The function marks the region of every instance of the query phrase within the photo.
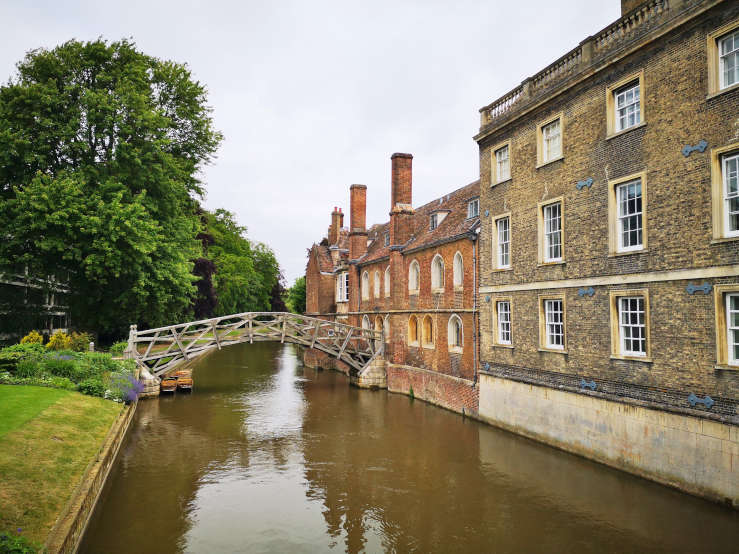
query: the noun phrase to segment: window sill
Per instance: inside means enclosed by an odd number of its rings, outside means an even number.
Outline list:
[[[418,348],[418,343],[408,343],[407,346],[409,347]]]
[[[646,121],[643,121],[638,124],[623,130],[615,132],[609,133],[605,138],[605,140],[609,140],[623,135],[629,132],[646,126]]]
[[[458,285],[454,286],[454,291],[457,292],[462,292],[464,291],[464,287],[461,285]]]
[[[435,348],[436,347],[432,344],[423,344],[423,348],[429,350],[434,350]]]
[[[507,266],[509,267],[497,268],[496,268],[491,271],[495,272],[499,272],[512,271],[512,267],[511,266]]]
[[[566,263],[567,262],[563,260],[561,261],[541,262],[537,264],[537,267],[544,267],[548,266],[565,265]]]
[[[723,364],[715,364],[714,369],[720,370],[739,371],[739,365],[736,366]]]
[[[432,290],[432,294],[443,294],[445,291],[445,289],[443,288],[433,288]]]
[[[450,353],[455,353],[459,354],[463,353],[463,349],[460,347],[449,346],[449,349],[448,349]]]
[[[538,350],[540,352],[554,353],[561,354],[568,354],[567,350],[565,349],[556,349],[543,347],[539,347]]]
[[[642,248],[644,249],[633,250],[618,252],[610,252],[607,257],[611,258],[639,254],[647,253],[650,251],[646,248]]]
[[[564,159],[564,155],[561,155],[557,157],[550,160],[545,161],[538,163],[534,168],[539,169],[543,167]]]
[[[706,97],[706,100],[709,100],[728,92],[730,92],[739,89],[739,83],[735,84],[720,90],[709,93]]]
[[[500,348],[511,349],[511,350],[515,348],[513,345],[509,344],[503,344],[495,343],[491,345],[495,348]]]
[[[409,290],[409,296],[415,296],[419,295],[419,290]]]
[[[653,358],[646,356],[631,356],[615,355],[611,355],[609,359],[615,360],[630,361],[634,361],[648,363],[653,363]]]
[[[712,239],[710,242],[711,245],[721,244],[733,241],[735,241],[739,240],[739,235],[734,236],[722,237]]]
[[[492,188],[498,185],[510,182],[512,179],[510,176],[509,178],[493,183],[490,186],[490,188]]]

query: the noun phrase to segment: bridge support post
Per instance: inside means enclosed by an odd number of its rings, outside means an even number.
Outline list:
[[[377,356],[359,373],[350,377],[351,384],[360,388],[375,389],[387,389],[387,381],[386,360],[381,356]]]

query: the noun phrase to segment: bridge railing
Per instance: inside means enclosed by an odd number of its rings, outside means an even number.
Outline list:
[[[155,375],[162,375],[181,363],[194,359],[212,349],[239,343],[269,341],[289,342],[321,350],[339,359],[357,370],[361,370],[373,359],[384,352],[384,336],[381,330],[359,328],[342,323],[284,312],[248,312],[139,331],[135,325],[130,326],[128,345],[125,353],[126,357],[135,359],[139,365]]]

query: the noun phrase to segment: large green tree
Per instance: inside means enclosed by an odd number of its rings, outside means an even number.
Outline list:
[[[287,305],[290,311],[295,313],[302,314],[306,312],[306,285],[305,276],[301,276],[295,280],[294,285],[287,290]]]
[[[109,43],[101,40],[90,42],[71,41],[51,50],[32,50],[17,66],[17,74],[0,89],[0,262],[0,271],[26,264],[34,275],[54,275],[69,282],[71,305],[76,322],[107,334],[121,333],[129,322],[150,325],[176,321],[189,314],[194,291],[193,261],[200,255],[201,245],[196,236],[200,227],[196,202],[204,189],[198,173],[214,154],[222,138],[214,128],[205,87],[194,79],[186,66],[143,54],[128,40]]]

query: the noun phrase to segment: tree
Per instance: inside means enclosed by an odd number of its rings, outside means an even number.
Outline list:
[[[0,89],[0,234],[0,272],[24,263],[34,275],[54,275],[70,283],[70,303],[76,320],[105,334],[120,334],[129,323],[153,325],[175,322],[189,315],[194,289],[193,260],[200,257],[201,247],[196,237],[199,230],[196,201],[203,191],[198,172],[211,160],[222,138],[213,125],[205,87],[194,80],[186,66],[144,55],[128,40],[110,43],[99,40],[91,42],[70,41],[50,50],[33,50],[17,66],[17,75]]]
[[[301,314],[305,313],[306,309],[306,285],[305,276],[301,276],[295,280],[294,285],[287,290],[287,302],[288,308],[291,312]]]

